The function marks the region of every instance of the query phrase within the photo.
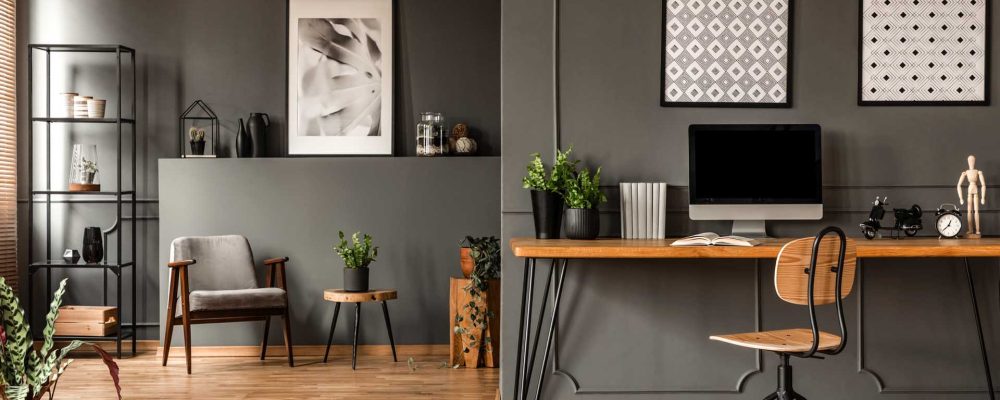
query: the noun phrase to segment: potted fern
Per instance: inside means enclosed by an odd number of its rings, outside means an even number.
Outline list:
[[[91,347],[100,357],[108,369],[114,384],[118,399],[122,399],[118,373],[120,369],[111,355],[95,344],[76,340],[58,350],[54,346],[55,321],[58,317],[67,280],[63,278],[53,296],[49,311],[46,317],[46,325],[42,332],[42,340],[39,346],[34,346],[24,310],[19,305],[19,299],[5,282],[4,278],[0,276],[0,398],[7,400],[37,400],[53,398],[58,380],[73,360],[65,358],[70,352],[82,346]]]
[[[569,159],[572,147],[564,152],[558,150],[551,172],[547,174],[545,166],[539,153],[532,154],[533,159],[527,167],[527,174],[522,181],[524,189],[530,189],[536,236],[537,239],[559,238],[561,229],[564,204],[564,189],[567,182],[573,179],[578,161]]]
[[[339,236],[340,242],[335,247],[335,251],[340,255],[343,260],[345,265],[344,272],[344,290],[350,292],[364,292],[369,290],[369,265],[376,259],[378,252],[378,247],[372,245],[373,240],[370,235],[357,232],[352,235],[350,243],[345,237],[344,232],[340,231]]]
[[[571,239],[591,240],[597,238],[600,228],[598,206],[607,201],[606,197],[600,190],[600,177],[601,169],[599,166],[591,177],[589,169],[585,168],[578,173],[573,179],[567,181],[565,192],[565,199],[567,207],[566,214],[566,236]]]

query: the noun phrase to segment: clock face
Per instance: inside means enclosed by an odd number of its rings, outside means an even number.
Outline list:
[[[938,217],[936,227],[938,232],[942,237],[951,238],[957,237],[961,230],[962,224],[961,218],[957,214],[943,214]]]

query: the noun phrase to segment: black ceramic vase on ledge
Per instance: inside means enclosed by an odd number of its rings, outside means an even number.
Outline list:
[[[100,262],[103,258],[103,244],[101,227],[88,227],[85,228],[82,252],[82,257],[86,263],[95,263]]]
[[[558,239],[560,236],[564,203],[563,198],[559,194],[546,191],[531,190],[532,207],[536,236],[537,239]]]
[[[570,208],[565,211],[566,231],[566,235],[569,239],[588,240],[596,239],[598,235],[600,226],[600,218],[598,210],[593,208],[584,209],[574,208]]]
[[[369,267],[351,268],[344,267],[344,290],[350,292],[365,292],[369,290]]]

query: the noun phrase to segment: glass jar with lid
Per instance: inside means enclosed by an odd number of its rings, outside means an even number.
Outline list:
[[[425,112],[420,114],[420,120],[417,125],[416,146],[416,154],[419,156],[441,156],[449,154],[449,146],[444,118],[440,113],[434,112]]]

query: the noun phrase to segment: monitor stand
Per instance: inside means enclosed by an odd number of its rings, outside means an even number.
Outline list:
[[[733,220],[732,231],[732,235],[753,238],[767,238],[765,227],[765,220]]]

